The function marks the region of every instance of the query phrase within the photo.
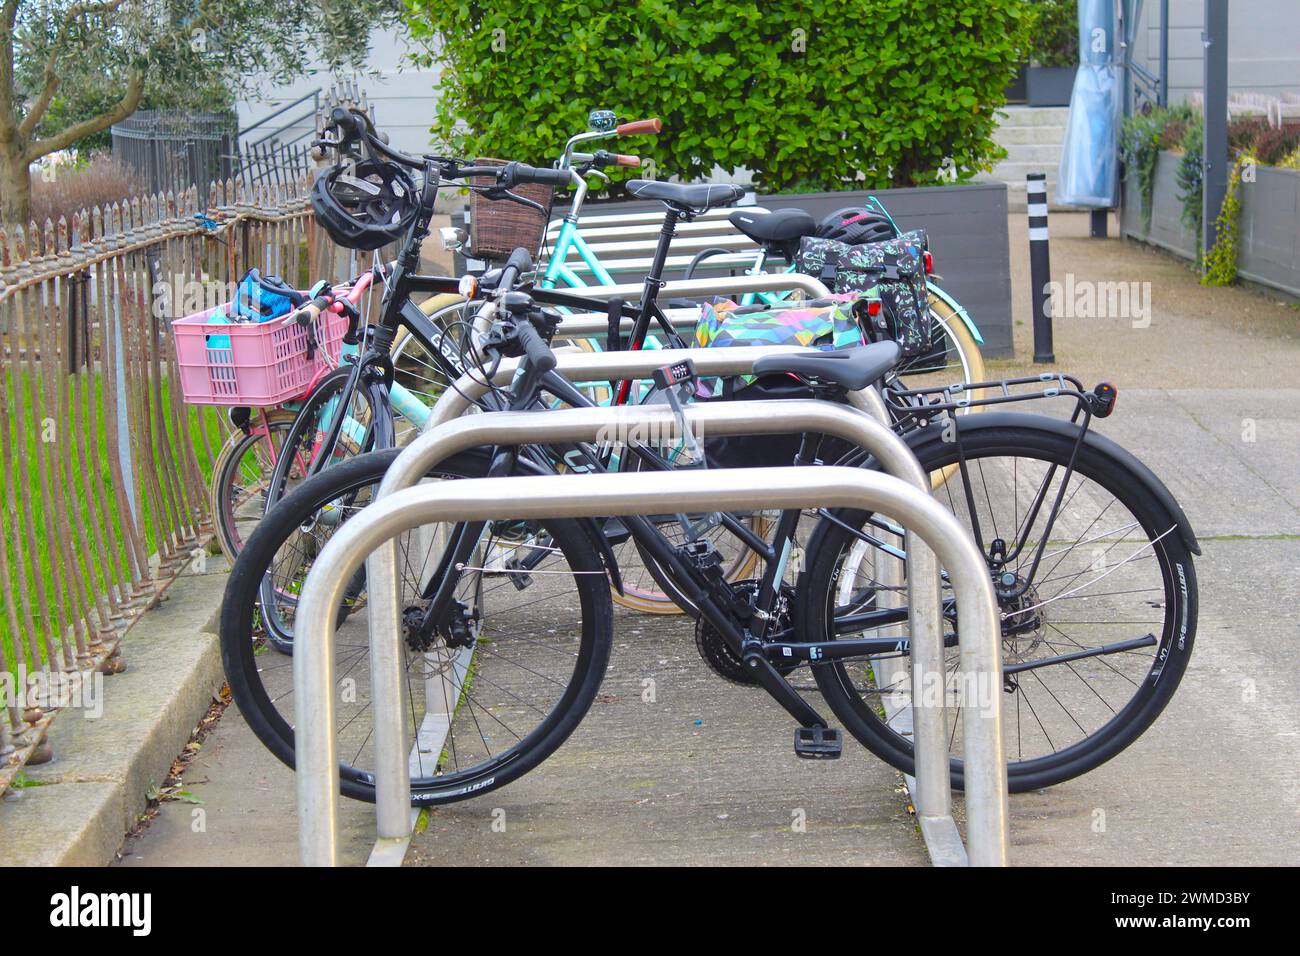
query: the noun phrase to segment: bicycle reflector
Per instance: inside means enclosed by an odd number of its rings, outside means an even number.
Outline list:
[[[932,253],[928,250],[926,250],[923,255],[924,261],[924,270],[926,275],[932,275],[934,270]]]
[[[1098,384],[1093,391],[1093,415],[1098,418],[1105,418],[1112,414],[1117,404],[1118,394],[1116,387],[1109,383],[1104,382]]]
[[[883,307],[881,298],[872,298],[867,300],[867,312],[870,317],[876,317],[880,315]]]

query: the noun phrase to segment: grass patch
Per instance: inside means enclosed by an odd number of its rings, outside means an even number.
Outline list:
[[[58,374],[56,388],[63,388],[61,415],[49,415],[40,380],[27,369],[10,369],[0,382],[8,410],[6,426],[10,447],[10,467],[0,476],[7,506],[0,508],[0,524],[10,577],[0,583],[22,630],[24,626],[24,596],[33,618],[37,661],[33,659],[29,637],[14,633],[8,609],[0,617],[0,637],[9,666],[46,664],[50,647],[60,647],[54,606],[63,607],[69,621],[77,604],[70,586],[83,579],[92,596],[106,591],[108,581],[127,579],[129,568],[124,521],[132,520],[119,505],[109,459],[117,454],[117,444],[110,449],[105,407],[105,382],[100,374],[82,374],[75,390],[72,377]],[[225,434],[216,410],[185,405],[178,435],[172,421],[169,384],[164,380],[161,397],[166,432],[153,435],[151,450],[154,461],[172,461],[182,482],[185,449],[192,446],[206,483]],[[142,493],[138,532],[142,533],[146,554],[154,553],[171,523],[144,492],[144,463],[136,462],[135,479]],[[65,567],[66,558],[58,540],[60,495],[71,535],[72,567]],[[183,489],[190,503],[206,501],[206,486]],[[98,526],[105,543],[101,549],[93,529]]]

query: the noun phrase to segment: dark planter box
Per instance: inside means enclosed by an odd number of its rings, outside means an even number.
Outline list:
[[[1142,198],[1137,186],[1135,177],[1130,174],[1125,179],[1122,204],[1121,234],[1165,249],[1185,258],[1196,259],[1197,239],[1181,221],[1182,211],[1181,191],[1177,183],[1176,175],[1182,156],[1176,153],[1163,151],[1157,156],[1149,224],[1147,225]]]
[[[944,287],[965,307],[985,338],[984,354],[990,357],[1012,355],[1012,334],[1007,195],[1004,183],[976,183],[962,185],[859,191],[763,195],[756,202],[768,208],[802,208],[818,220],[838,208],[863,204],[871,194],[880,199],[903,231],[922,228],[927,230],[937,273],[942,277]],[[593,215],[637,212],[662,208],[658,202],[587,203],[583,213]],[[552,217],[563,216],[563,209],[557,205]]]
[[[1026,75],[1027,105],[1034,107],[1046,107],[1069,106],[1076,72],[1074,67],[1048,67],[1030,66]]]
[[[1255,181],[1242,183],[1240,189],[1241,208],[1238,220],[1238,274],[1244,280],[1280,291],[1291,297],[1300,297],[1300,232],[1296,225],[1300,218],[1300,171],[1259,166],[1255,173]],[[1144,221],[1141,199],[1132,176],[1125,181],[1121,226],[1121,235],[1158,246],[1190,260],[1195,260],[1198,240],[1181,221],[1181,193],[1175,178],[1181,155],[1162,151],[1157,158],[1150,227]]]
[[[1023,65],[1018,68],[1015,78],[1005,89],[1004,94],[1009,105],[1025,104],[1027,97],[1027,79],[1028,65]]]

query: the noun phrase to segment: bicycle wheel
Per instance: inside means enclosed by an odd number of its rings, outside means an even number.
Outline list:
[[[906,359],[895,372],[909,387],[917,388],[943,384],[972,383],[986,380],[986,372],[981,352],[964,321],[944,299],[931,290],[928,300],[932,322],[935,330],[934,345],[928,352]]]
[[[265,493],[266,513],[307,475],[362,453],[393,446],[391,415],[378,415],[376,410],[388,408],[377,394],[382,385],[364,381],[349,393],[348,386],[353,367],[346,365],[331,372],[320,381],[297,413],[286,435]],[[333,448],[325,448],[331,426],[341,417],[344,423]]]
[[[403,647],[406,664],[406,730],[416,745],[411,755],[413,805],[450,802],[493,790],[531,770],[563,743],[590,707],[607,666],[611,643],[612,613],[606,574],[586,527],[575,521],[491,523],[471,567],[463,568],[456,588],[457,612],[472,637],[466,647],[444,634],[425,639],[408,626]],[[257,737],[287,766],[294,761],[292,659],[275,651],[255,629],[258,619],[275,624],[292,645],[296,596],[321,547],[343,523],[368,503],[399,450],[392,449],[348,460],[304,482],[270,512],[249,539],[230,576],[223,605],[220,632],[223,660],[234,699]],[[341,603],[336,636],[337,716],[342,794],[356,799],[374,800],[366,591],[361,570]],[[408,620],[420,612],[422,587],[436,567],[452,525],[417,528],[399,539],[402,606]],[[428,480],[453,480],[484,475],[488,465],[484,457],[465,455],[437,467]],[[262,583],[270,577],[282,599],[261,603]]]
[[[677,614],[693,611],[693,606],[639,543],[628,534],[606,533],[619,568],[623,587],[622,593],[611,590],[615,603],[641,613],[660,614]],[[707,541],[718,551],[726,580],[733,583],[752,577],[758,564],[759,555],[725,527],[717,525],[699,534],[699,540]],[[703,468],[703,464],[680,441],[658,442],[646,442],[651,450],[673,464],[675,470]],[[677,515],[659,515],[652,518],[657,530],[674,546],[686,543],[687,534]],[[774,523],[762,512],[736,516],[759,539],[765,538]],[[638,455],[624,447],[620,453],[617,468],[627,471],[641,471],[649,467]],[[654,392],[645,400],[645,404],[664,402],[662,393]],[[688,515],[687,520],[694,522],[702,521],[705,515]],[[607,524],[607,531],[617,532],[622,524]]]
[[[452,360],[444,357],[444,352],[459,359],[459,335],[450,328],[462,318],[466,300],[459,296],[444,294],[433,297],[420,304],[420,308],[432,321],[437,331],[437,339],[431,343],[404,326],[399,329],[390,352],[394,369],[394,385],[402,388],[419,404],[430,410],[454,380]],[[396,445],[404,446],[418,430],[415,423],[403,414],[403,409],[394,402],[397,418]]]
[[[981,540],[999,591],[1005,688],[985,691],[1003,694],[1010,788],[1018,792],[1053,785],[1091,770],[1131,745],[1157,718],[1178,686],[1194,644],[1198,599],[1192,559],[1172,513],[1127,464],[1102,448],[1083,444],[1054,522],[1048,526],[1048,514],[1063,481],[1074,443],[1069,435],[1010,426],[972,430],[960,437],[969,467],[935,493],[970,527],[973,501]],[[879,659],[824,663],[813,667],[818,686],[845,727],[872,752],[906,773],[914,770],[912,741],[904,729],[911,703],[909,680],[891,683],[877,674]],[[810,541],[810,572],[801,582],[796,621],[809,641],[856,637],[831,621],[875,588],[871,568],[888,559],[876,550],[874,560],[863,560],[861,539],[832,521],[822,520]],[[962,786],[962,729],[957,647],[948,649],[944,696],[954,785]],[[954,465],[958,442],[935,440],[920,444],[917,455],[930,473]],[[849,526],[860,529],[868,517],[863,511],[837,514]],[[1028,505],[1041,492],[1044,506],[1032,518]],[[1040,565],[1032,569],[1032,555],[1046,538]],[[1072,657],[1106,646],[1110,653]],[[1016,555],[1013,542],[1023,538],[1027,546]]]
[[[233,561],[246,539],[265,511],[266,491],[271,479],[276,455],[283,446],[294,417],[292,412],[277,408],[267,413],[267,430],[247,434],[237,430],[225,442],[215,462],[210,490],[210,504],[219,545],[226,557]],[[290,480],[301,477],[290,472]]]

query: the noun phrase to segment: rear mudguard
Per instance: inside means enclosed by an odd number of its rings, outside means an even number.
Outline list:
[[[1084,437],[1084,444],[1099,453],[1113,458],[1122,467],[1128,469],[1137,481],[1165,507],[1176,522],[1181,539],[1192,554],[1201,555],[1201,549],[1189,521],[1181,507],[1168,489],[1150,469],[1128,451],[1110,439],[1090,429]],[[1047,432],[1073,439],[1078,436],[1079,426],[1069,421],[1048,416],[1019,412],[995,412],[991,411],[957,416],[958,433],[967,434],[978,430],[1006,428]],[[919,459],[934,445],[944,441],[945,422],[936,422],[903,436]],[[864,457],[857,459],[874,466],[874,459]]]
[[[958,303],[953,297],[934,282],[927,282],[927,289],[934,294],[952,309],[962,320],[977,345],[984,346],[983,336],[965,308]]]

